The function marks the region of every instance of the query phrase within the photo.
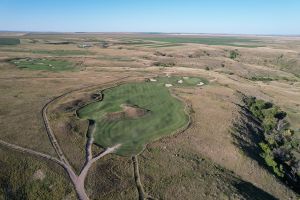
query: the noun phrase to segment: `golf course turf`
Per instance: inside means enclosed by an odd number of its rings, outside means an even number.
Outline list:
[[[52,72],[65,71],[73,70],[74,68],[73,64],[67,61],[61,60],[56,60],[42,59],[38,58],[38,59],[25,58],[23,59],[16,59],[11,61],[11,63],[15,64],[18,68],[23,69],[37,70],[52,71]]]
[[[94,120],[95,124],[94,134],[95,142],[103,147],[110,147],[117,144],[122,145],[116,153],[120,155],[127,156],[135,155],[142,151],[145,145],[152,141],[171,134],[188,125],[189,117],[185,111],[185,106],[183,102],[173,96],[165,85],[167,80],[174,80],[174,78],[165,78],[161,80],[158,76],[158,80],[154,82],[130,83],[125,84],[112,88],[104,90],[103,93],[104,97],[102,101],[92,103],[78,110],[77,114],[82,119]]]

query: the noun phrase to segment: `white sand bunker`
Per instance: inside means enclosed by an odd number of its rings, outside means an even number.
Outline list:
[[[178,83],[181,84],[183,83],[183,80],[178,80]]]
[[[151,78],[150,79],[151,82],[156,82],[158,80]]]
[[[203,84],[205,83],[201,82],[196,85],[200,86],[205,85]]]
[[[170,84],[165,84],[165,87],[172,87],[174,85]]]

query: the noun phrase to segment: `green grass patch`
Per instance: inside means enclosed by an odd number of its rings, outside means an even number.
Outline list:
[[[158,82],[128,83],[114,88],[108,89],[103,92],[105,98],[100,102],[92,103],[78,110],[78,116],[83,119],[95,120],[95,142],[104,147],[110,147],[116,144],[123,144],[117,152],[120,155],[129,156],[140,153],[146,144],[152,141],[171,134],[177,130],[186,126],[188,122],[189,118],[184,109],[184,104],[179,100],[171,95],[167,87],[163,86],[162,79]],[[137,110],[144,111],[144,115],[137,117],[131,117],[132,114],[137,114]],[[125,112],[124,105],[130,105],[130,109],[133,109],[131,114]]]
[[[54,71],[52,72],[65,71],[73,70],[75,69],[74,64],[71,63],[71,62],[60,60],[39,59],[33,59],[27,58],[25,59],[20,59],[12,60],[11,63],[15,64],[17,67],[21,69],[37,70]]]
[[[65,56],[74,55],[72,56],[81,55],[94,55],[95,53],[93,52],[81,50],[35,50],[23,49],[19,49],[13,48],[15,49],[10,49],[4,48],[6,49],[1,48],[0,51],[5,52],[20,52],[36,54],[43,54],[57,56]]]
[[[261,47],[263,46],[259,40],[255,39],[248,38],[228,37],[201,37],[197,38],[185,37],[154,37],[152,38],[141,38],[144,40],[161,42],[176,43],[193,43],[200,44],[213,45],[217,45],[230,46],[255,48],[256,47]]]
[[[72,55],[88,55],[93,54],[92,52],[80,50],[32,50],[31,53],[38,54],[43,54],[59,56]]]
[[[16,45],[20,44],[20,39],[14,38],[0,38],[0,45]]]

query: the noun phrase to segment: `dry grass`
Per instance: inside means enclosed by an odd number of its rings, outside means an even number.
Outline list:
[[[6,141],[43,152],[55,155],[45,131],[41,116],[41,108],[52,98],[68,91],[91,85],[100,85],[129,76],[128,80],[144,77],[171,74],[183,76],[201,76],[211,81],[209,85],[199,89],[176,89],[175,92],[189,102],[193,109],[193,122],[191,127],[183,133],[163,139],[152,144],[139,156],[142,179],[146,191],[153,197],[165,199],[212,199],[245,198],[254,195],[263,199],[270,198],[269,194],[280,199],[296,199],[295,194],[277,180],[266,170],[236,147],[231,136],[232,120],[239,114],[235,103],[240,102],[234,92],[238,91],[274,102],[287,112],[293,129],[300,129],[300,86],[295,67],[286,66],[289,60],[298,60],[300,51],[298,38],[263,38],[267,47],[251,48],[220,46],[210,46],[198,44],[185,44],[180,46],[160,47],[159,49],[136,45],[117,44],[124,35],[28,35],[20,36],[22,43],[15,47],[0,47],[0,90],[1,94],[0,107],[0,138]],[[100,161],[92,168],[87,181],[87,190],[93,199],[133,199],[137,197],[137,192],[134,184],[131,159],[111,155]],[[51,106],[48,111],[53,128],[60,144],[74,167],[79,171],[84,161],[84,146],[87,124],[80,124],[71,112],[62,112],[62,106],[79,99],[84,99],[90,91],[83,90],[68,95]],[[81,65],[81,71],[71,72],[62,72],[32,71],[19,69],[5,60],[24,57],[41,58],[50,57],[69,61]],[[92,52],[86,55],[48,55],[30,52],[34,50],[44,50],[51,51],[62,50],[75,51],[80,50]],[[4,148],[0,153],[0,161],[10,165],[18,163],[19,156]],[[79,49],[77,45],[87,40],[95,40],[93,48]],[[250,77],[263,77],[265,76],[277,78],[270,82],[254,81]],[[55,45],[45,44],[46,41],[62,41],[69,40],[74,44]],[[240,55],[235,60],[229,59],[229,50],[238,49]],[[154,62],[171,62],[176,64],[172,67],[154,66]],[[98,43],[103,40],[108,41],[109,47],[104,49]],[[284,55],[284,61],[275,62],[279,55]],[[6,156],[11,155],[16,158],[8,162]],[[31,163],[39,163],[39,160],[31,159]],[[58,173],[63,174],[58,168],[54,168]],[[101,150],[95,146],[94,151]],[[74,198],[71,192],[69,199]],[[245,190],[252,192],[245,194]],[[158,51],[163,54],[154,53]]]

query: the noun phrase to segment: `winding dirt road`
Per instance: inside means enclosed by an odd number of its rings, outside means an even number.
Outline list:
[[[49,160],[54,162],[62,166],[70,178],[79,199],[82,200],[90,200],[87,194],[84,186],[86,177],[91,166],[98,160],[108,154],[115,152],[122,144],[117,144],[111,147],[106,148],[105,150],[94,156],[92,152],[92,146],[94,142],[94,136],[95,126],[93,121],[89,121],[89,127],[87,132],[86,151],[86,159],[81,171],[79,175],[77,175],[74,169],[70,164],[64,153],[51,128],[47,113],[49,105],[71,93],[82,90],[105,85],[111,85],[115,84],[118,85],[122,84],[124,79],[128,78],[128,76],[122,78],[108,82],[100,84],[87,86],[66,92],[54,98],[45,104],[42,110],[42,116],[47,135],[58,157],[59,158],[54,157],[50,155],[26,148],[0,140],[0,145],[4,146],[11,149],[24,153],[32,154],[41,158]],[[132,159],[134,167],[134,174],[139,195],[139,199],[155,199],[150,196],[144,192],[143,186],[140,180],[137,156],[134,156]]]
[[[94,130],[94,126],[88,128],[93,130],[87,135],[86,150],[86,161],[79,175],[76,174],[75,171],[64,154],[61,148],[59,143],[56,138],[50,125],[49,120],[47,116],[47,110],[50,104],[71,93],[85,89],[101,86],[99,85],[91,85],[72,90],[67,92],[54,98],[47,103],[45,105],[42,109],[42,115],[45,128],[50,141],[55,151],[59,158],[56,158],[47,154],[43,153],[27,148],[26,148],[0,140],[0,144],[6,147],[20,152],[27,153],[49,160],[54,162],[62,166],[67,173],[74,187],[78,197],[81,200],[90,200],[86,193],[84,185],[85,179],[89,170],[93,163],[94,163],[101,158],[106,155],[112,153],[118,149],[122,145],[118,144],[108,148],[94,157],[93,158],[92,151],[92,147],[94,140],[93,134]],[[100,85],[106,84],[115,83],[116,80],[109,82]],[[124,77],[117,80],[118,82],[129,77]]]

